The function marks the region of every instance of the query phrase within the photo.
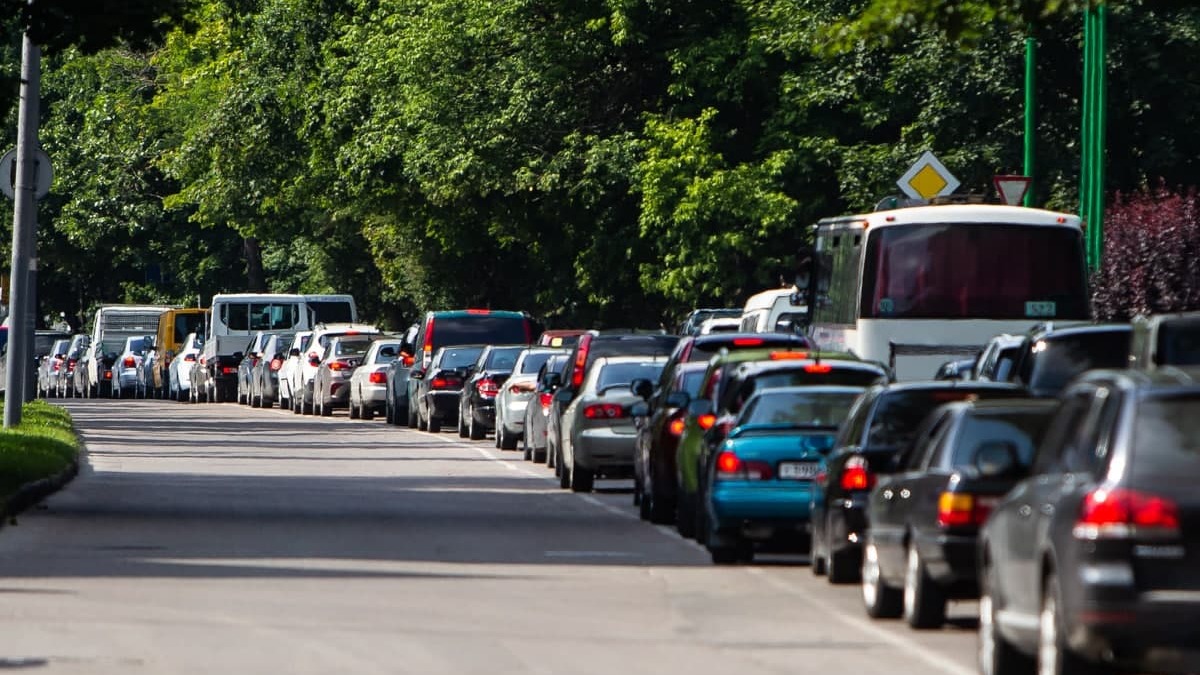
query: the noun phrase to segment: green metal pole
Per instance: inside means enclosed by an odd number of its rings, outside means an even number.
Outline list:
[[[1103,247],[1105,126],[1105,28],[1106,8],[1102,3],[1085,11],[1083,52],[1084,60],[1081,135],[1082,148],[1080,182],[1080,214],[1087,227],[1086,249],[1089,266],[1095,270],[1101,263]]]
[[[1036,110],[1036,55],[1037,43],[1030,26],[1026,40],[1025,98],[1024,121],[1024,175],[1030,178],[1030,183],[1024,198],[1024,206],[1031,207],[1036,206],[1035,186]]]
[[[1106,5],[1101,4],[1096,8],[1095,29],[1095,103],[1094,140],[1093,203],[1091,215],[1094,223],[1093,236],[1093,269],[1099,269],[1103,260],[1104,222],[1105,208],[1107,92],[1106,55]]]

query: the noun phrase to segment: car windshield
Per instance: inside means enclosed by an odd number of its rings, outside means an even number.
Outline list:
[[[1089,302],[1080,233],[1076,228],[980,223],[891,225],[869,231],[863,267],[861,317],[867,318],[1079,319],[1089,318]]]
[[[785,424],[823,426],[838,426],[845,418],[858,393],[840,392],[815,392],[766,392],[755,398],[743,413],[738,421],[738,425],[780,425]]]
[[[479,356],[483,352],[483,347],[458,347],[444,349],[439,367],[447,369],[461,368],[465,368],[475,363]]]
[[[524,358],[521,362],[521,367],[520,374],[536,374],[541,368],[551,357],[555,355],[553,352],[531,352],[526,354]]]
[[[1040,340],[1032,346],[1032,350],[1021,366],[1021,379],[1036,395],[1056,395],[1076,376],[1087,370],[1102,368],[1127,368],[1132,333],[1128,330],[1120,330],[1092,331],[1054,337]]]
[[[334,354],[339,357],[346,356],[360,356],[364,354],[369,347],[371,340],[368,338],[360,339],[341,339],[337,341],[334,350]]]
[[[1138,407],[1134,425],[1132,470],[1136,479],[1143,483],[1145,478],[1164,479],[1193,479],[1200,474],[1200,395],[1191,394],[1152,398],[1141,401]]]
[[[636,379],[647,379],[654,380],[658,378],[664,364],[656,362],[646,363],[610,363],[603,366],[598,375],[597,382],[597,390],[602,390],[612,387],[627,387]]]
[[[517,358],[526,347],[517,346],[513,347],[494,348],[490,351],[484,366],[484,370],[499,371],[512,370],[515,365]]]
[[[974,465],[977,452],[984,443],[995,441],[1010,442],[1016,450],[1017,457],[1021,465],[1027,467],[1032,463],[1034,451],[1048,427],[1051,416],[1050,410],[1011,412],[1001,415],[967,414],[954,439],[954,448],[951,462],[952,468],[957,469]]]
[[[969,399],[1013,397],[1017,395],[1013,390],[1000,388],[994,389],[974,389],[966,387],[959,388],[902,390],[881,396],[870,422],[866,444],[872,447],[887,447],[902,448],[911,442],[920,424],[933,409],[944,403]]]

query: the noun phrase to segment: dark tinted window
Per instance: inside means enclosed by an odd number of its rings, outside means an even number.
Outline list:
[[[967,413],[963,420],[955,437],[951,464],[955,469],[974,464],[977,449],[982,443],[990,441],[1005,441],[1013,443],[1022,466],[1031,466],[1035,450],[1049,426],[1051,410],[1013,412],[1001,415],[993,414],[986,415]]]
[[[1132,331],[1126,330],[1109,331],[1096,331],[1066,335],[1053,336],[1036,342],[1021,366],[1020,380],[1036,395],[1054,395],[1061,391],[1073,378],[1085,371],[1100,368],[1127,368]]]
[[[1170,478],[1193,480],[1200,478],[1200,395],[1192,393],[1185,396],[1160,397],[1142,401],[1138,406],[1134,427],[1132,464],[1134,476],[1141,477]]]
[[[675,390],[678,391],[683,391],[693,398],[698,395],[703,380],[704,370],[694,370],[683,374],[679,383]]]
[[[664,363],[611,363],[605,365],[599,373],[597,383],[597,390],[602,390],[609,387],[622,386],[627,386],[635,379],[656,379],[663,368]]]
[[[174,318],[174,341],[177,343],[183,343],[186,339],[187,335],[194,332],[200,334],[205,333],[205,315],[196,313],[188,313],[186,314],[176,314]]]
[[[340,339],[335,343],[334,352],[335,356],[360,356],[365,354],[370,345],[371,340],[368,336],[361,339]]]
[[[486,362],[483,367],[488,370],[512,370],[520,353],[526,348],[524,347],[506,347],[502,348],[495,348],[490,351]]]
[[[375,360],[376,363],[389,363],[395,360],[399,355],[401,346],[399,342],[390,342],[386,343],[381,343],[376,353]]]
[[[335,301],[336,300],[318,301],[309,300],[305,302],[311,314],[313,325],[320,323],[352,323],[355,319],[350,302],[345,300]]]
[[[470,344],[526,344],[530,339],[530,328],[526,319],[521,317],[478,315],[468,315],[457,317],[435,317],[433,324],[433,346],[435,350],[440,347]]]
[[[1158,341],[1156,359],[1156,363],[1162,365],[1200,365],[1200,319],[1188,319],[1186,320],[1164,321],[1158,328]]]
[[[521,374],[530,374],[537,373],[542,367],[554,354],[545,351],[540,353],[530,353],[525,356],[521,363]]]
[[[852,393],[790,392],[766,392],[755,399],[757,403],[752,409],[748,409],[738,420],[738,424],[787,424],[825,426],[837,426],[845,419],[857,395]]]
[[[65,336],[61,334],[35,334],[34,357],[49,354],[55,341],[70,336]]]
[[[148,338],[137,338],[129,341],[129,350],[135,354],[144,354],[151,344],[151,340]]]
[[[941,404],[953,401],[965,400],[969,398],[999,398],[1016,396],[1016,392],[1004,390],[974,390],[967,388],[930,390],[905,390],[888,393],[881,397],[870,422],[867,441],[867,445],[877,447],[904,447],[912,441],[920,424],[928,414]]]
[[[457,368],[464,368],[475,363],[482,352],[484,347],[465,347],[463,348],[446,348],[442,353],[439,367],[448,369]]]
[[[1064,319],[1085,319],[1090,316],[1080,232],[1069,228],[974,223],[934,225],[904,225],[880,228],[870,234],[863,266],[864,276],[861,306],[861,317],[906,318]]]

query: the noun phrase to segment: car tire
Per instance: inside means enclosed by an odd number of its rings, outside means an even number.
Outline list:
[[[521,447],[524,461],[532,461],[533,457],[533,450],[526,437],[522,434]]]
[[[370,421],[374,419],[375,413],[375,409],[372,405],[360,404],[359,409],[359,418],[366,421]]]
[[[468,431],[466,427],[466,416],[462,414],[460,408],[460,413],[458,417],[456,428],[457,433],[460,438],[468,438]]]
[[[978,647],[977,657],[980,675],[1033,675],[1036,671],[1036,661],[1018,650],[1000,634],[997,624],[998,604],[995,595],[995,586],[991,579],[992,571],[985,566],[980,575],[980,585]]]
[[[577,461],[573,461],[570,473],[570,488],[572,492],[581,493],[589,493],[593,491],[595,479],[595,470],[581,466]]]
[[[481,425],[477,424],[476,421],[475,409],[472,405],[468,410],[469,417],[468,422],[468,435],[471,440],[480,440],[484,439],[486,434]]]
[[[899,617],[903,610],[903,595],[900,590],[888,585],[883,578],[879,563],[878,550],[876,544],[868,538],[864,551],[861,576],[862,580],[862,594],[864,606],[869,617],[878,619],[893,618]]]
[[[689,539],[696,539],[696,534],[695,527],[697,518],[696,517],[694,500],[695,499],[681,492],[677,502],[676,525],[677,530],[680,536]]]
[[[1051,572],[1044,582],[1041,610],[1039,614],[1039,634],[1037,658],[1037,672],[1059,675],[1101,675],[1111,671],[1100,664],[1087,662],[1072,651],[1066,641],[1066,631],[1063,625],[1062,616],[1060,586],[1055,574]]]
[[[572,481],[571,471],[566,462],[561,452],[559,452],[556,458],[556,471],[559,478],[559,485],[561,489],[571,489]]]
[[[843,550],[837,551],[830,549],[827,553],[825,560],[826,564],[826,575],[830,584],[840,585],[860,582],[861,564],[857,559],[856,551],[850,550]]]
[[[331,417],[333,413],[332,401],[326,402],[323,397],[321,401],[320,412],[320,416],[325,417]]]
[[[437,434],[441,432],[442,427],[442,423],[440,419],[431,416],[428,421],[428,430],[430,433]]]
[[[945,623],[947,599],[944,591],[936,582],[931,579],[915,543],[910,542],[907,553],[906,563],[905,586],[903,590],[903,618],[912,628],[920,629],[940,628]]]
[[[385,403],[385,420],[388,425],[392,425],[396,424],[396,417],[394,408],[390,400]]]
[[[516,434],[509,434],[502,425],[497,425],[497,441],[500,449],[512,451],[518,449],[518,442]]]
[[[410,400],[407,412],[407,427],[411,429],[414,428],[418,428],[419,420],[419,411],[416,405]]]
[[[348,413],[349,419],[360,419],[361,415],[360,416],[359,408],[351,401],[348,408]]]
[[[714,542],[706,545],[713,564],[723,566],[739,564],[747,564],[753,562],[754,554],[754,548],[751,542],[739,538],[733,541],[723,541],[719,544]]]

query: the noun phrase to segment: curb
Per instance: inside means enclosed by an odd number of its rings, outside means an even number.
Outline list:
[[[25,484],[14,493],[10,497],[3,507],[4,522],[18,515],[61,489],[73,480],[79,471],[79,459],[75,458],[64,470],[54,475]]]

